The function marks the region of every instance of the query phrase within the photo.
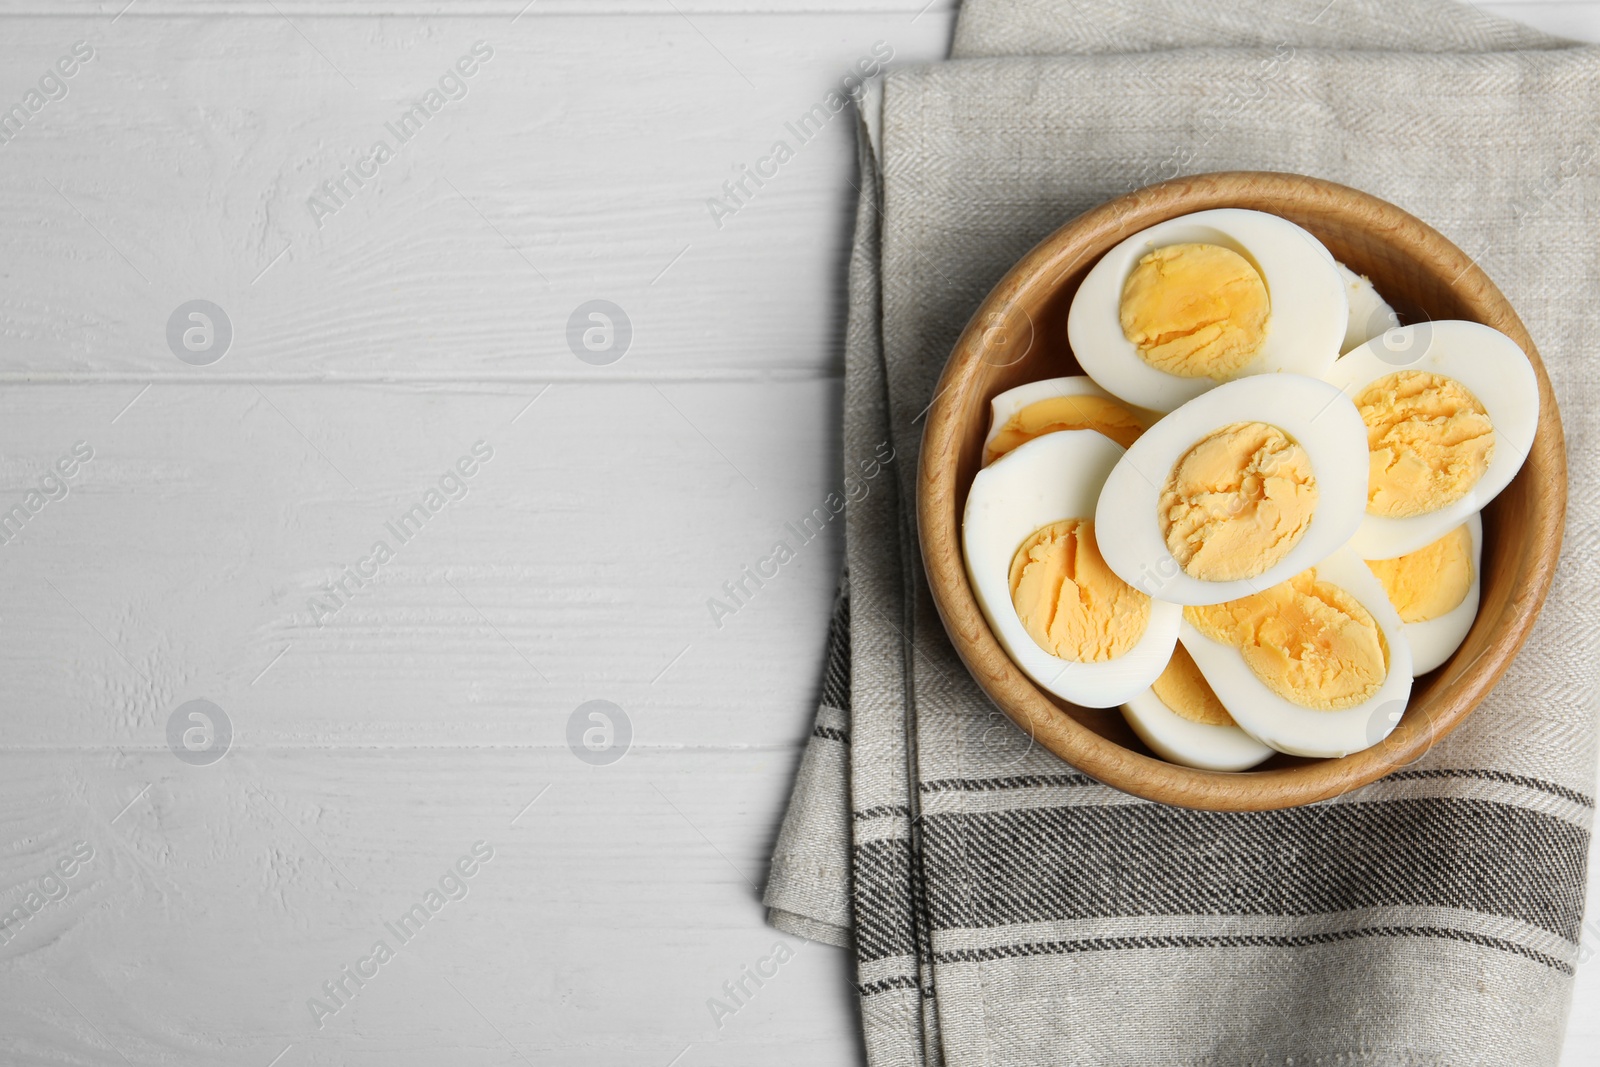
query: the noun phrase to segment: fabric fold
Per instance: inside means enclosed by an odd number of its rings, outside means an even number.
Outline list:
[[[872,1064],[1146,1063],[1553,1064],[1558,1060],[1578,946],[1594,790],[1600,522],[1599,373],[1590,295],[1600,284],[1600,244],[1587,209],[1596,195],[1600,54],[1443,0],[1246,2],[1221,10],[1163,0],[971,0],[956,28],[958,61],[892,71],[862,101],[861,175],[846,338],[844,462],[887,452],[894,478],[848,509],[850,691],[847,760],[821,755],[830,738],[814,732],[775,862],[769,906],[841,929],[847,892],[868,1058]],[[1307,809],[1237,815],[1167,809],[1100,785],[1033,745],[987,702],[949,646],[926,588],[910,515],[921,420],[956,335],[992,285],[1033,244],[1086,208],[1156,179],[1223,168],[1308,173],[1364,189],[1419,215],[1475,257],[1516,306],[1545,358],[1566,425],[1571,503],[1560,570],[1533,637],[1487,701],[1422,761],[1369,787]],[[832,857],[830,871],[807,881],[796,856]]]
[[[805,939],[846,947],[851,946],[848,757],[849,742],[850,675],[848,578],[842,579],[829,626],[822,695],[771,862],[764,899],[771,925]]]

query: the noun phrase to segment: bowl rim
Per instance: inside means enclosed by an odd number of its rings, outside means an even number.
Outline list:
[[[1463,721],[1493,687],[1526,641],[1553,581],[1562,538],[1567,495],[1564,435],[1553,389],[1534,342],[1504,295],[1472,258],[1436,230],[1392,203],[1326,179],[1284,172],[1224,171],[1172,179],[1131,191],[1067,221],[1022,257],[988,293],[965,327],[940,375],[922,433],[916,481],[915,511],[923,565],[935,605],[958,656],[993,703],[1039,743],[1079,771],[1134,796],[1182,807],[1223,811],[1273,810],[1329,800],[1414,762]],[[1003,651],[974,599],[962,556],[954,459],[964,437],[959,412],[975,387],[988,337],[1023,295],[1042,297],[1073,271],[1089,264],[1122,239],[1168,218],[1212,208],[1243,207],[1274,212],[1273,204],[1289,209],[1314,205],[1326,211],[1357,210],[1370,216],[1369,228],[1405,234],[1410,245],[1456,276],[1447,284],[1476,321],[1492,326],[1517,341],[1536,373],[1541,403],[1538,430],[1520,479],[1544,471],[1533,492],[1545,504],[1527,517],[1534,554],[1507,606],[1512,623],[1424,708],[1408,709],[1400,725],[1379,745],[1342,757],[1260,771],[1218,772],[1189,768],[1136,752],[1089,729],[1055,706]]]

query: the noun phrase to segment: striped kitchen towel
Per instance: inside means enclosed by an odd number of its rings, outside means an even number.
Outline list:
[[[847,588],[835,616],[823,701],[774,858],[767,899],[773,923],[803,936],[853,946],[869,1064],[1556,1064],[1576,965],[1593,948],[1581,922],[1595,770],[1594,692],[1600,644],[1600,350],[1594,295],[1599,289],[1600,53],[1443,0],[967,0],[958,21],[952,62],[891,71],[862,94],[861,193],[848,280],[844,462],[888,453],[896,476],[848,509]],[[1547,362],[1568,434],[1571,502],[1561,568],[1532,640],[1479,711],[1421,762],[1376,784],[1311,808],[1252,814],[1197,813],[1140,801],[1094,782],[1036,747],[989,704],[951,650],[926,590],[910,512],[922,414],[957,334],[989,288],[1032,245],[1079,212],[1138,186],[1173,175],[1224,169],[1283,170],[1324,176],[1391,200],[1436,226],[1481,263],[1517,307]]]

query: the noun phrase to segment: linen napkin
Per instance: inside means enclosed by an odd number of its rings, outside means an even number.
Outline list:
[[[804,936],[852,946],[870,1064],[1555,1064],[1577,963],[1591,947],[1581,924],[1595,769],[1594,693],[1600,640],[1600,372],[1593,296],[1600,288],[1596,218],[1600,53],[1443,0],[1240,0],[1224,8],[1179,0],[968,0],[958,21],[952,62],[891,71],[862,96],[861,185],[849,278],[843,449],[845,468],[890,453],[896,476],[848,508],[847,579],[833,623],[823,699],[772,863],[766,899],[773,924]],[[1512,300],[1540,348],[1559,399],[1569,450],[1570,506],[1559,572],[1532,638],[1487,701],[1421,762],[1365,788],[1313,807],[1256,814],[1199,813],[1145,802],[1098,784],[1035,746],[988,702],[949,647],[924,581],[910,509],[922,418],[953,341],[986,292],[1029,247],[1084,209],[1152,180],[1219,169],[1295,170],[1362,188],[1421,216],[1474,256]]]

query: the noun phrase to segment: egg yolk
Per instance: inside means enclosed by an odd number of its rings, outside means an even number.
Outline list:
[[[1009,582],[1014,608],[1028,633],[1040,647],[1061,659],[1082,663],[1102,662],[1120,657],[1134,647],[1149,625],[1151,598],[1126,584],[1112,572],[1103,559],[1093,536],[1093,522],[1086,520],[1062,520],[1038,529],[1023,542],[1010,565]]]
[[[1025,406],[1005,423],[986,447],[985,465],[1036,437],[1055,431],[1089,429],[1098,432],[1125,448],[1129,447],[1145,429],[1141,420],[1131,409],[1116,400],[1090,395],[1051,397]]]
[[[1494,447],[1493,429],[1483,404],[1457,380],[1428,372],[1407,369],[1373,380],[1354,400],[1367,429],[1370,463],[1368,513],[1387,517],[1404,518],[1438,510],[1462,498],[1487,470]]]
[[[1382,634],[1371,614],[1343,588],[1317,579],[1314,568],[1258,593],[1219,605],[1184,608],[1185,619],[1207,637],[1237,647],[1250,670],[1273,692],[1291,703],[1317,710],[1341,710],[1361,704],[1377,693],[1388,673],[1388,650]]]
[[[1179,643],[1165,669],[1150,688],[1166,707],[1180,717],[1192,722],[1216,726],[1237,726],[1235,722],[1204,678],[1189,652]]]
[[[1229,249],[1213,244],[1191,243],[1161,247],[1143,256],[1123,286],[1119,320],[1125,337],[1135,345],[1143,361],[1161,371],[1181,377],[1206,377],[1221,381],[1234,376],[1254,358],[1264,343],[1270,307],[1266,286],[1260,274],[1244,257]]]
[[[1161,531],[1169,550],[1187,575],[1204,581],[1229,581],[1255,577],[1281,561],[1306,534],[1320,494],[1306,450],[1278,428],[1257,421],[1223,426],[1198,442],[1172,469],[1158,502]]]
[[[1466,525],[1462,525],[1434,542],[1415,552],[1392,559],[1367,561],[1367,566],[1379,580],[1403,622],[1423,622],[1443,616],[1460,605],[1469,592],[1473,576],[1470,533]]]

